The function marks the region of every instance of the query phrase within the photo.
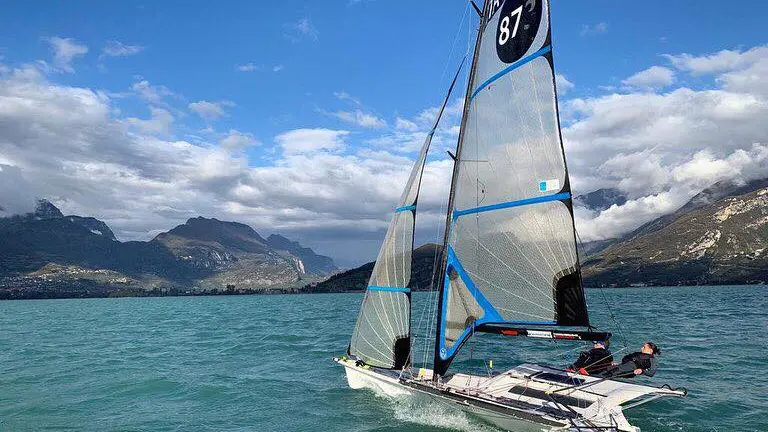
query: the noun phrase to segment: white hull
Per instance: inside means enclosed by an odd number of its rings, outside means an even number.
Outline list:
[[[375,372],[369,369],[365,369],[349,364],[341,363],[345,367],[346,377],[351,389],[370,389],[390,397],[425,397],[435,402],[449,406],[453,409],[457,408],[466,413],[479,418],[501,429],[518,432],[541,432],[543,425],[516,419],[512,417],[501,415],[492,411],[457,402],[403,385],[396,379]]]
[[[502,429],[517,432],[529,431],[556,430],[639,432],[638,428],[630,425],[623,414],[621,404],[633,401],[640,403],[662,396],[683,396],[683,392],[614,381],[602,381],[596,378],[573,376],[564,372],[537,365],[523,365],[493,377],[482,377],[460,374],[453,375],[440,385],[431,381],[431,371],[422,369],[420,377],[414,377],[409,374],[402,379],[397,373],[355,364],[354,360],[336,359],[345,369],[347,380],[352,389],[368,388],[390,397],[426,397],[452,409],[458,409]],[[590,388],[569,390],[573,385],[544,379],[537,379],[536,375],[546,377],[577,379]],[[542,396],[546,391],[564,390],[556,403],[552,397]],[[568,406],[562,401],[577,401]]]

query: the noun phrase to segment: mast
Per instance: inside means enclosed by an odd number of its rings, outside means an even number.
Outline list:
[[[443,246],[444,251],[438,275],[440,279],[434,359],[434,376],[443,375],[465,342],[478,332],[570,339],[603,338],[608,334],[591,334],[576,246],[572,199],[560,128],[552,53],[549,2],[545,0],[495,0],[484,4],[476,41],[452,177]],[[565,330],[573,327],[587,327],[588,331]]]
[[[477,64],[479,56],[479,50],[482,38],[488,2],[484,2],[477,32],[477,36],[469,76],[465,98],[459,135],[454,159],[454,165],[448,202],[440,270],[437,278],[438,302],[436,312],[437,316],[436,323],[434,357],[433,363],[434,367],[433,380],[443,373],[442,368],[444,363],[440,357],[440,341],[442,337],[440,322],[440,318],[443,312],[444,300],[442,293],[447,263],[447,249],[449,240],[456,186],[460,163],[458,158],[460,154],[464,135],[466,131],[467,116],[471,103],[471,98]]]

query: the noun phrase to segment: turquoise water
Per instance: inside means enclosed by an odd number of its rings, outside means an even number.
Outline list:
[[[366,391],[348,390],[342,371],[329,359],[345,350],[362,295],[354,294],[58,300],[0,302],[0,431],[72,430],[85,431],[387,431],[494,430],[456,413],[446,413],[430,406],[413,407],[408,401],[394,403]],[[611,328],[607,305],[611,303],[632,348],[651,338],[663,348],[658,376],[643,381],[687,387],[691,394],[688,398],[658,401],[631,411],[630,420],[645,431],[768,431],[768,360],[766,338],[768,330],[768,290],[764,287],[692,287],[588,291],[593,322],[604,328]],[[578,352],[575,344],[484,335],[465,348],[456,367],[467,369],[480,368],[484,358],[493,358],[497,370],[528,359],[563,364]],[[417,294],[414,318],[417,322],[430,294]],[[615,334],[613,351],[622,350],[621,335]]]

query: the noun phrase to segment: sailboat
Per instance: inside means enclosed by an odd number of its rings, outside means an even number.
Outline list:
[[[571,341],[604,341],[612,335],[590,326],[577,249],[570,185],[559,123],[548,0],[487,0],[482,9],[471,3],[481,17],[468,80],[460,132],[455,154],[442,254],[436,278],[437,301],[433,368],[415,368],[412,363],[411,300],[410,281],[415,222],[421,179],[431,141],[457,79],[458,71],[418,157],[393,216],[372,273],[346,355],[333,359],[343,366],[350,388],[375,388],[389,396],[422,395],[471,414],[505,430],[527,430],[638,431],[624,416],[624,411],[662,397],[684,397],[686,390],[576,374],[554,367],[526,362],[502,373],[470,374],[450,371],[450,365],[463,346],[477,333]]]

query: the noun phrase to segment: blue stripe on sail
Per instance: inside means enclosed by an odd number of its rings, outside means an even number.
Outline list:
[[[368,290],[374,291],[395,292],[401,292],[406,293],[410,292],[410,289],[408,288],[391,287],[387,286],[368,286]]]
[[[530,198],[507,202],[484,206],[477,207],[464,210],[455,210],[453,213],[453,218],[454,220],[461,216],[495,210],[513,207],[522,206],[546,202],[568,199],[572,196],[569,192],[565,192],[552,195]]]
[[[551,45],[547,45],[534,53],[513,63],[489,78],[481,84],[478,87],[472,94],[470,98],[472,100],[481,91],[489,85],[500,78],[512,71],[532,61],[536,58],[551,51]]]
[[[475,327],[486,324],[507,325],[556,325],[557,323],[553,321],[506,321],[493,306],[483,295],[466,272],[451,247],[448,247],[447,269],[454,268],[459,276],[465,283],[470,292],[484,311],[484,315],[475,321],[472,326],[465,328],[463,332],[450,348],[445,348],[445,329],[447,316],[448,304],[449,277],[447,271],[445,278],[443,289],[443,297],[446,301],[442,310],[440,326],[442,338],[439,342],[440,348],[439,355],[443,360],[447,360],[453,357],[457,351],[463,344],[471,334]]]
[[[414,205],[410,205],[401,207],[395,209],[395,212],[411,211],[416,209],[416,206]]]
[[[480,291],[465,270],[455,254],[453,247],[448,247],[447,269],[443,289],[443,297],[446,302],[443,306],[440,325],[442,338],[439,342],[440,346],[440,356],[444,360],[452,357],[462,344],[475,325],[483,324],[488,322],[503,321],[502,317],[499,313]],[[447,349],[445,347],[445,329],[447,316],[448,304],[449,277],[448,273],[452,267],[455,270],[470,292],[484,312],[483,316],[475,321],[473,326],[465,329],[459,339],[457,339],[453,346]]]

